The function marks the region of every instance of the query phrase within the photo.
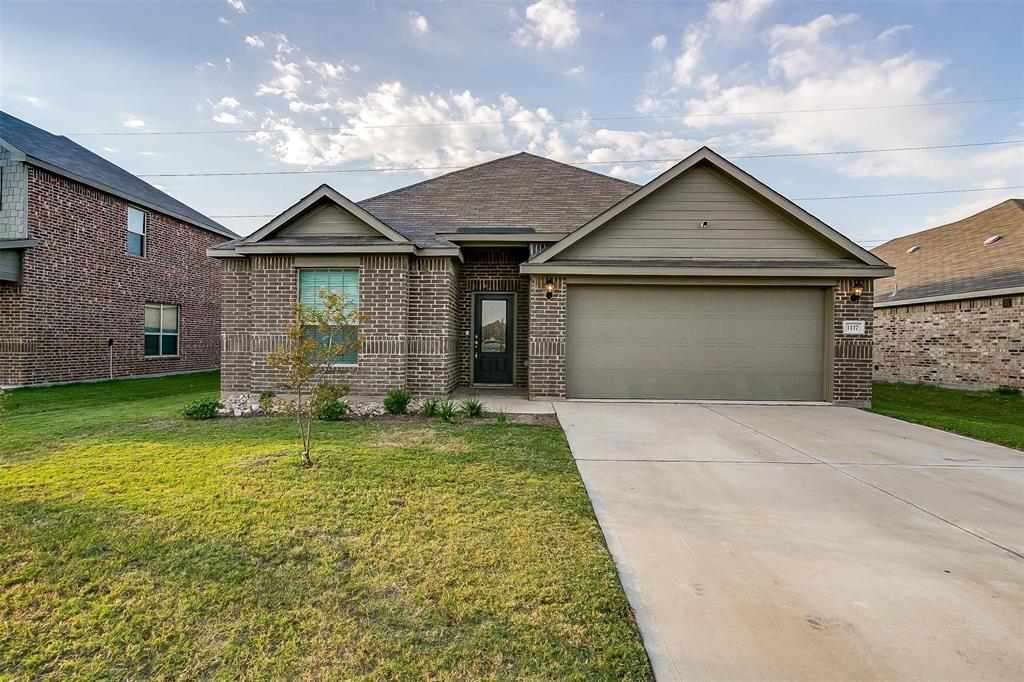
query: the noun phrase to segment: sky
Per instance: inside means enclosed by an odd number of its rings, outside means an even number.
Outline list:
[[[458,168],[523,150],[642,184],[705,144],[848,236],[869,247],[896,236],[955,220],[1009,198],[1023,197],[1024,145],[1010,142],[1024,139],[1024,2],[783,2],[779,0],[722,0],[715,2],[591,2],[564,0],[525,2],[266,2],[259,0],[211,0],[203,2],[0,2],[0,108],[40,127],[67,136],[242,234],[248,234],[324,182],[356,201]],[[983,143],[987,146],[839,155],[828,152]],[[824,198],[950,190],[980,191],[890,197]],[[279,174],[211,176],[179,175],[222,172]]]

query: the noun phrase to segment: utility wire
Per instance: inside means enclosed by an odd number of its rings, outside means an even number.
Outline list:
[[[218,177],[274,175],[307,175],[349,173],[368,173],[436,170],[459,170],[471,167],[462,165],[444,165],[440,166],[417,166],[305,170],[256,171],[174,173],[139,174],[138,177],[160,178],[165,177]],[[1024,140],[1010,140],[942,145],[817,152],[762,154],[729,156],[730,159],[760,159],[846,155],[964,148],[1024,143]],[[653,163],[677,163],[679,158],[661,158],[659,159],[629,159],[594,161],[573,161],[570,165],[603,165]]]
[[[583,116],[579,117],[521,121],[506,119],[483,121],[464,121],[334,126],[214,130],[146,131],[85,132],[67,134],[74,137],[97,136],[165,136],[247,134],[263,132],[285,132],[300,131],[319,132],[370,129],[438,127],[495,125],[540,125],[586,121],[622,121],[755,116],[901,109],[1001,102],[1024,100],[1024,96],[885,105],[874,105],[850,107],[816,108],[762,111],[678,114],[606,116],[598,117]]]
[[[794,198],[793,201],[815,201],[872,198],[883,198],[930,195],[1004,190],[1019,189],[1024,189],[1024,185],[983,188],[950,189],[927,191],[908,192],[873,194],[843,195],[808,197]],[[272,217],[277,214],[237,214],[233,215],[212,215],[208,217],[221,219],[228,218],[253,218]]]

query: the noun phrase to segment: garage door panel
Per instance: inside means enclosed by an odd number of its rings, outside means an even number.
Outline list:
[[[571,285],[569,289],[567,356],[567,388],[569,397],[622,398],[793,400],[820,400],[823,388],[824,295],[820,288],[599,286]]]

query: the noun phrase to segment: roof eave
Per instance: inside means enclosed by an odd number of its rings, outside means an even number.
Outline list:
[[[874,308],[885,308],[971,299],[1000,297],[1020,294],[1024,294],[1024,285],[995,289],[961,292],[903,299],[885,300],[875,300]]]
[[[707,277],[734,276],[769,277],[825,277],[874,279],[892,276],[894,269],[890,267],[862,265],[809,267],[805,266],[769,266],[725,267],[712,264],[646,265],[642,263],[632,264],[580,264],[567,261],[554,261],[545,263],[526,262],[519,267],[522,274],[548,274],[559,275],[580,274],[644,276],[678,276],[683,275]]]

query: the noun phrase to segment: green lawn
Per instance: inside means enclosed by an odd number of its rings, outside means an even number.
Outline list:
[[[875,382],[871,411],[881,414],[1014,448],[1024,450],[1024,395],[1004,395],[994,391],[971,391],[940,388],[934,386]]]
[[[0,446],[0,673],[2,679],[435,679],[563,679],[590,680],[650,679],[648,661],[594,516],[560,428],[531,425],[342,422],[317,425],[314,469],[299,468],[294,425],[283,418],[186,422],[179,409],[191,397],[216,394],[217,376],[211,374],[16,391],[8,402],[9,426]]]

